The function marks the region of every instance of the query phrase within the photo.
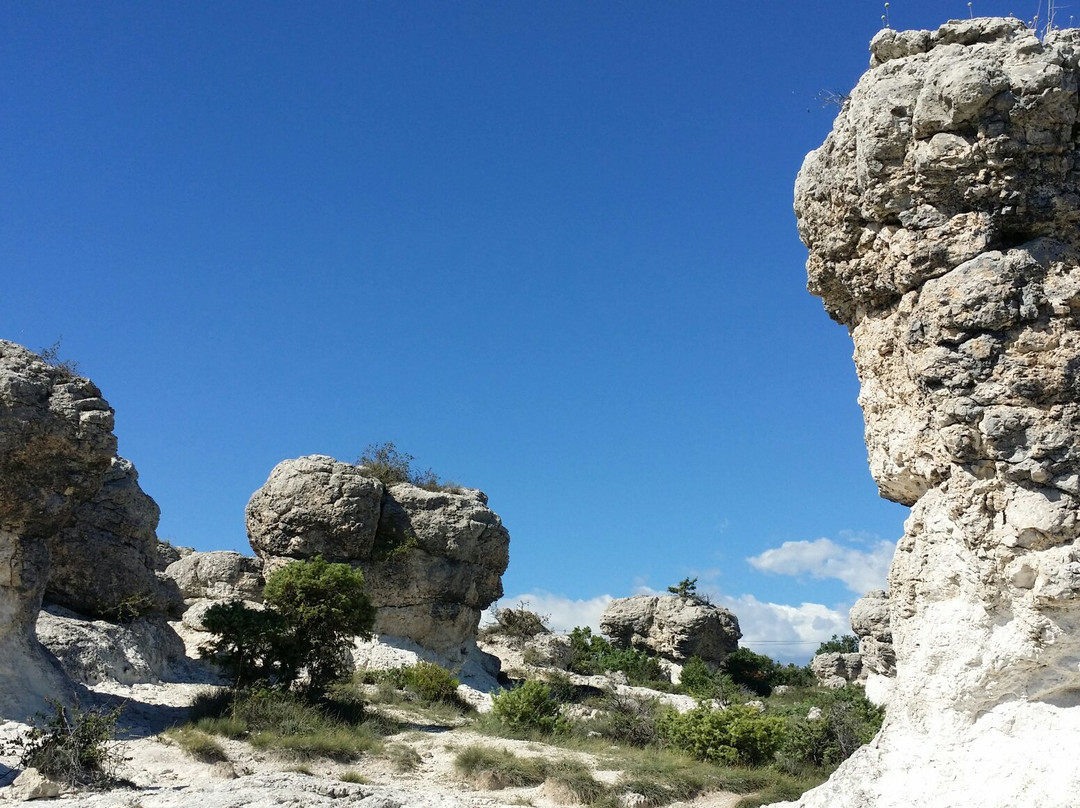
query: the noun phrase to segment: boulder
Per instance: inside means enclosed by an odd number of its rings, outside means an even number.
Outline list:
[[[828,652],[815,655],[810,663],[811,670],[822,686],[832,688],[839,688],[851,683],[859,681],[863,668],[863,664],[859,653]]]
[[[807,156],[797,181],[795,207],[801,237],[808,248],[808,285],[853,338],[870,469],[882,495],[912,508],[889,573],[889,628],[895,655],[895,677],[882,732],[794,805],[926,808],[1034,805],[1057,808],[1074,805],[1080,782],[1072,751],[1080,747],[1080,364],[1080,198],[1078,103],[1080,30],[1049,31],[1043,40],[1016,19],[975,19],[950,22],[933,32],[881,32],[871,44],[872,66],[853,90],[823,146]]]
[[[182,597],[174,582],[156,571],[160,564],[159,543],[155,534],[161,512],[154,500],[143,492],[138,483],[138,474],[131,462],[121,457],[114,457],[105,475],[103,485],[93,498],[77,507],[68,526],[48,538],[47,543],[51,559],[51,568],[44,598],[46,603],[59,605],[87,616],[126,620],[153,612],[177,615],[183,610]]]
[[[144,616],[121,624],[100,620],[91,620],[61,607],[49,606],[39,613],[36,628],[39,641],[54,654],[70,677],[77,682],[88,685],[110,682],[125,685],[177,680],[187,675],[188,663],[183,642],[160,614]]]
[[[98,493],[116,450],[112,411],[94,384],[62,367],[49,365],[33,352],[8,341],[0,341],[0,718],[24,719],[46,708],[44,698],[71,697],[70,682],[34,637],[34,626],[49,577],[48,541],[69,521],[77,507]]]
[[[332,563],[370,557],[381,512],[384,487],[379,480],[364,475],[361,468],[318,454],[280,462],[272,471],[266,483],[251,496],[246,509],[246,520],[249,539],[259,557],[309,558],[320,555]]]
[[[406,638],[434,651],[469,653],[474,644],[481,612],[502,595],[501,577],[508,563],[509,535],[496,514],[487,507],[487,496],[476,489],[430,490],[402,482],[388,487],[366,475],[364,467],[347,465],[324,456],[310,456],[278,463],[264,486],[254,493],[246,511],[249,541],[269,573],[280,564],[321,554],[326,560],[349,563],[364,572],[367,591],[377,611],[376,633]]]
[[[221,600],[239,599],[256,602],[262,602],[262,591],[265,584],[262,574],[262,563],[259,558],[247,556],[231,551],[211,551],[207,552],[192,552],[178,559],[166,568],[165,573],[177,586],[184,600],[208,599]]]
[[[633,648],[651,653],[677,663],[682,663],[694,656],[713,664],[721,664],[737,647],[741,633],[736,616],[728,610],[696,598],[671,595],[651,596],[642,595],[611,600],[601,617],[600,628],[617,649]]]

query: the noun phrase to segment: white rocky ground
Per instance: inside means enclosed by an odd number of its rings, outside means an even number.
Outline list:
[[[372,808],[492,808],[527,805],[543,808],[575,804],[569,795],[545,785],[494,790],[477,789],[454,770],[456,752],[473,744],[508,749],[521,756],[573,757],[588,764],[598,779],[614,782],[619,773],[603,770],[603,764],[593,755],[538,743],[483,736],[465,727],[430,726],[421,718],[398,712],[407,729],[385,739],[385,751],[347,764],[326,760],[301,760],[282,753],[257,750],[245,742],[219,738],[229,761],[210,764],[193,759],[162,732],[184,720],[193,697],[209,688],[204,671],[200,682],[122,685],[114,681],[100,682],[87,691],[87,697],[104,706],[124,705],[118,749],[124,759],[116,774],[134,785],[105,792],[63,793],[55,802],[68,808],[99,807],[138,808],[269,808],[273,806],[330,806],[357,805]],[[370,642],[358,646],[358,656],[375,666],[412,664],[419,655],[400,641],[393,645]],[[0,754],[0,799],[24,800],[16,778],[19,773],[17,755]],[[675,808],[731,808],[741,797],[727,793],[712,793],[688,803],[677,803]],[[393,753],[403,746],[414,750],[420,764],[404,773],[395,768]],[[490,707],[490,694],[463,684],[461,695],[482,710]],[[0,723],[0,747],[26,731],[29,726],[11,721]],[[472,671],[463,678],[489,690],[493,682]],[[341,778],[346,771],[363,779],[363,783],[344,782]]]

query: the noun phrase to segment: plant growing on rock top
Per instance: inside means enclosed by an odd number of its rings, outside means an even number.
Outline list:
[[[815,655],[834,652],[845,653],[855,653],[859,652],[859,638],[851,634],[839,635],[834,634],[830,639],[821,643],[815,653]]]
[[[441,480],[437,474],[430,468],[423,470],[413,468],[414,455],[398,450],[393,441],[377,444],[369,444],[359,458],[357,464],[364,467],[368,473],[388,486],[399,483],[407,483],[429,490],[452,490],[458,488],[454,483]]]

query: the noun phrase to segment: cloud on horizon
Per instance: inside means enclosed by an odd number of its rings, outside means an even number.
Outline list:
[[[817,579],[837,579],[855,593],[863,596],[868,590],[885,588],[889,567],[895,551],[896,543],[881,539],[862,541],[868,546],[866,550],[839,544],[825,537],[812,541],[790,541],[745,560],[758,571],[779,575],[796,576],[808,575]]]

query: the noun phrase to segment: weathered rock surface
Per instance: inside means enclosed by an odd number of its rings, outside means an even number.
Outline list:
[[[36,626],[38,640],[54,654],[70,677],[81,684],[94,685],[107,681],[121,684],[154,683],[188,678],[188,663],[183,642],[160,614],[145,616],[120,624],[99,620],[89,620],[60,606],[45,607],[39,614]]]
[[[881,32],[872,43],[872,67],[853,91],[824,145],[807,157],[796,185],[796,211],[802,238],[809,248],[809,287],[853,336],[871,470],[884,496],[913,507],[890,572],[888,601],[897,672],[883,731],[821,786],[799,800],[799,806],[1072,806],[1080,781],[1071,750],[1080,749],[1080,523],[1077,506],[1080,489],[1080,144],[1077,133],[1080,30],[1050,32],[1042,42],[1015,19],[977,19],[950,23],[935,32]]]
[[[868,698],[878,704],[887,704],[896,670],[896,657],[893,642],[888,594],[883,590],[875,590],[868,593],[854,604],[848,614],[853,633],[859,638],[859,653],[862,663],[862,677]]]
[[[225,600],[238,599],[261,603],[264,584],[261,559],[244,555],[231,551],[212,551],[207,552],[191,552],[175,561],[166,568],[165,573],[176,584],[184,600],[203,599]]]
[[[810,663],[811,670],[821,685],[825,687],[838,688],[859,681],[863,668],[862,660],[859,653],[829,652],[815,655]]]
[[[134,465],[124,458],[114,457],[97,494],[76,509],[68,526],[47,539],[51,565],[44,602],[59,605],[84,615],[109,619],[128,619],[152,612],[177,615],[183,610],[182,597],[174,582],[157,571],[160,561],[156,531],[161,512],[154,500],[142,491]]]
[[[672,595],[653,596],[642,595],[611,600],[601,617],[600,628],[616,648],[633,648],[650,652],[679,664],[694,656],[715,664],[721,664],[730,653],[736,650],[741,633],[736,616],[727,609],[694,599]]]
[[[407,638],[434,651],[471,653],[481,612],[502,595],[501,577],[508,563],[509,536],[481,490],[464,489],[430,491],[405,483],[384,487],[380,481],[364,476],[364,468],[341,463],[324,456],[311,456],[281,462],[247,505],[247,523],[250,543],[269,571],[284,561],[321,555],[329,561],[347,562],[363,570],[368,594],[378,609],[376,633]]]
[[[45,708],[44,697],[61,697],[71,685],[34,637],[34,626],[49,576],[49,554],[46,542],[68,522],[78,505],[98,492],[116,449],[112,411],[94,384],[60,367],[52,367],[31,351],[9,342],[0,341],[0,718],[23,718]]]

